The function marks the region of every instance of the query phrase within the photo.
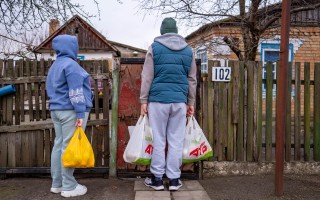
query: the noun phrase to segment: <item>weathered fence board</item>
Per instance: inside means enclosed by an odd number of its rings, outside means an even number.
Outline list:
[[[23,60],[0,60],[0,87],[10,84],[16,85],[16,93],[0,97],[0,167],[8,168],[25,167],[29,168],[36,167],[50,167],[51,150],[53,146],[55,134],[48,107],[48,98],[46,94],[46,76],[53,60],[32,60],[27,59]],[[93,88],[94,96],[99,98],[98,88],[97,85],[101,82],[103,89],[103,94],[102,98],[103,105],[96,104],[90,115],[90,119],[87,124],[87,134],[92,142],[96,158],[96,167],[108,167],[109,145],[109,94],[110,90],[108,61],[105,60],[101,61],[93,60],[95,61],[80,61],[80,65],[88,71],[95,83],[95,87]]]
[[[266,159],[267,161],[271,161],[272,159],[272,136],[273,124],[272,126],[273,120],[272,121],[273,115],[273,109],[272,100],[273,93],[272,95],[273,84],[272,67],[273,67],[272,63],[267,63],[266,68],[266,124],[265,128],[266,136],[265,135],[266,141],[265,139],[266,145]]]
[[[320,161],[320,104],[319,106],[320,102],[320,76],[319,78],[320,70],[320,63],[316,63],[314,67],[314,83],[315,81],[314,89],[315,93],[314,91],[314,128],[314,160],[316,161]]]
[[[296,63],[295,66],[295,88],[294,107],[294,160],[300,160],[301,156],[300,152],[301,146],[301,102],[300,100],[301,96],[300,91],[301,93],[301,78],[300,80],[301,72],[301,67],[300,63]]]
[[[242,62],[232,61],[228,64],[232,69],[231,82],[212,82],[211,77],[212,69],[214,61],[208,61],[208,77],[203,79],[201,83],[202,93],[207,94],[208,102],[202,101],[202,125],[205,130],[208,126],[208,136],[209,140],[213,139],[214,159],[219,161],[224,160],[249,161],[274,161],[276,143],[275,138],[276,115],[277,105],[276,100],[279,94],[276,86],[280,80],[278,63],[266,63],[265,68],[260,62]],[[304,148],[304,154],[303,159],[307,161],[320,159],[320,106],[315,102],[320,102],[320,93],[314,91],[320,91],[320,63],[316,63],[310,67],[310,63],[304,63],[304,70],[301,70],[301,63],[292,63],[287,75],[289,76],[286,98],[287,104],[285,140],[285,158],[287,162],[293,160],[297,161],[301,160],[302,156],[300,151]],[[314,81],[310,77],[310,71],[314,69]],[[265,79],[262,79],[262,73],[265,73]],[[313,152],[312,157],[310,155],[311,150]],[[304,96],[300,95],[304,92]],[[313,128],[310,126],[314,124]]]
[[[287,77],[288,75],[287,82],[287,86],[286,103],[286,109],[287,111],[285,117],[286,115],[285,126],[285,159],[287,162],[291,161],[291,76],[290,78],[291,72],[291,65],[289,65],[289,69],[287,71]]]
[[[304,140],[305,146],[305,151],[304,160],[306,161],[310,161],[310,143],[311,145],[310,138],[311,140],[310,135],[310,63],[305,63],[304,66],[304,109],[304,132],[305,136]]]

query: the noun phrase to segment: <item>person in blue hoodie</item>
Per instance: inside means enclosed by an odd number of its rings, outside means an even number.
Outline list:
[[[75,169],[71,168],[64,168],[62,164],[62,156],[71,138],[77,127],[81,127],[85,130],[86,125],[90,111],[93,105],[92,102],[92,94],[90,84],[90,76],[76,61],[79,48],[78,45],[77,37],[69,35],[59,35],[53,39],[52,46],[56,53],[57,57],[55,61],[50,68],[48,74],[46,82],[46,88],[49,99],[49,109],[51,113],[51,117],[54,124],[55,134],[54,146],[53,146],[51,158],[51,166],[52,186],[50,190],[53,193],[59,193],[64,197],[70,197],[83,195],[87,193],[87,188],[83,185],[78,184],[73,175]]]
[[[141,76],[142,78],[140,97],[141,107],[141,115],[148,114],[151,128],[153,133],[154,145],[151,162],[150,170],[152,174],[152,178],[146,178],[143,184],[156,190],[164,190],[162,178],[165,173],[169,180],[169,190],[174,191],[179,189],[182,185],[180,178],[181,174],[182,156],[184,137],[186,125],[186,115],[193,116],[197,82],[196,77],[196,65],[192,50],[182,36],[178,35],[178,30],[176,25],[176,21],[172,18],[165,18],[162,22],[160,30],[161,36],[156,37],[147,52]],[[166,141],[168,145],[167,157],[165,155]]]

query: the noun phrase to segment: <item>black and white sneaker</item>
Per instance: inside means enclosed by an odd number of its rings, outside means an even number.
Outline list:
[[[150,178],[147,177],[144,182],[144,184],[148,187],[150,187],[157,191],[164,190],[163,180],[154,176],[153,176]]]
[[[169,182],[169,190],[172,191],[177,191],[181,186],[182,188],[182,183],[180,179],[178,178],[176,179],[170,179]]]

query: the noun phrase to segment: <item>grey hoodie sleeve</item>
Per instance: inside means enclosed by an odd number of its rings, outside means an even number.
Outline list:
[[[196,96],[196,92],[197,82],[196,75],[197,69],[195,59],[193,54],[193,56],[191,66],[188,77],[189,88],[188,95],[187,105],[194,106]]]
[[[140,101],[142,103],[147,103],[148,101],[149,92],[151,85],[152,82],[154,78],[154,67],[153,54],[153,50],[151,45],[148,49],[143,67],[143,68],[141,76],[142,82],[141,82]]]

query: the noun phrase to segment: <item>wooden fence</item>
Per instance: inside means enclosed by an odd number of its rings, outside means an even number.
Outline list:
[[[278,72],[276,80],[273,79],[272,69],[273,67],[272,63],[268,63],[265,69],[260,62],[245,62],[232,61],[228,64],[232,69],[231,82],[212,82],[212,66],[218,66],[217,62],[209,61],[209,71],[208,76],[201,78],[201,98],[200,102],[201,108],[201,122],[203,129],[214,149],[214,160],[243,161],[275,161],[275,150],[276,142],[275,138],[276,112],[277,107],[276,102],[278,90],[275,94],[273,90],[281,78]],[[284,146],[285,150],[285,161],[320,161],[320,63],[293,63],[288,73],[292,73],[288,82],[288,92],[286,96],[287,104],[285,142]],[[265,70],[266,78],[262,79],[263,69]],[[278,65],[275,69],[279,69]]]
[[[0,60],[0,88],[8,84],[13,84],[17,90],[15,94],[0,97],[0,167],[3,173],[7,173],[20,172],[30,172],[34,171],[39,172],[48,172],[50,165],[50,158],[53,145],[54,135],[54,130],[50,115],[48,108],[48,98],[45,91],[46,80],[46,76],[53,61],[43,59],[39,61],[35,60]],[[109,162],[109,95],[110,89],[108,63],[107,61],[81,61],[80,64],[87,72],[91,74],[95,84],[93,89],[95,98],[94,102],[96,106],[92,109],[85,132],[92,144],[94,150],[96,161],[96,168],[90,171],[107,173]],[[103,105],[97,106],[99,103],[99,95],[103,94],[101,98]],[[102,93],[98,91],[98,84],[102,84]]]

